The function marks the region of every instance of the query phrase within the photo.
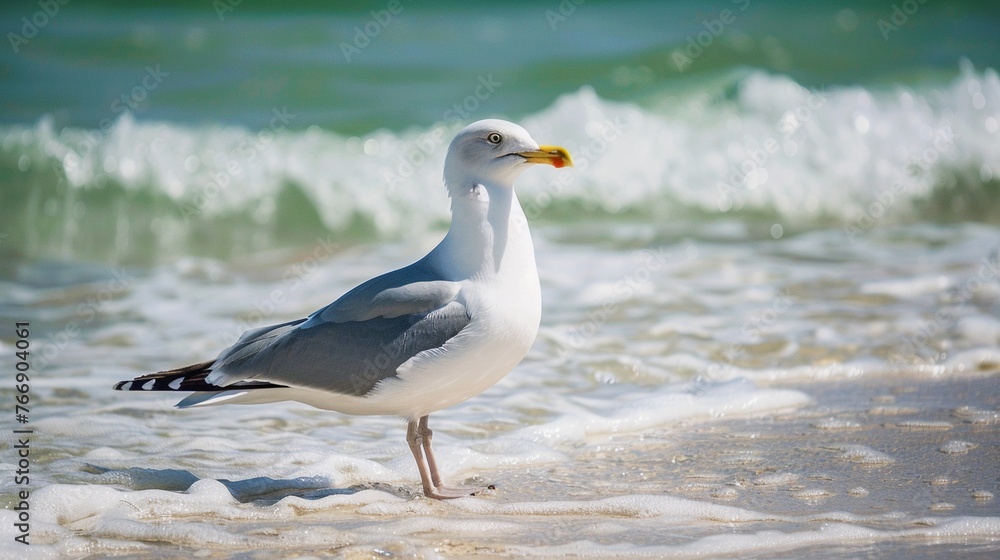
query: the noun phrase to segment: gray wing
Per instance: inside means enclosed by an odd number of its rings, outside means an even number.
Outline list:
[[[463,329],[470,321],[465,305],[455,300],[460,288],[458,283],[439,279],[419,263],[382,275],[362,284],[308,318],[249,331],[235,344],[221,353],[213,365],[209,381],[222,386],[241,381],[256,380],[360,396],[369,393],[379,381],[395,375],[399,366],[420,352],[439,347]]]

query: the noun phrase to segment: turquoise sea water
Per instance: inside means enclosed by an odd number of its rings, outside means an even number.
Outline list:
[[[12,372],[16,322],[32,323],[33,547],[38,557],[185,556],[276,558],[292,555],[541,556],[907,557],[912,554],[990,555],[999,543],[1000,385],[1000,10],[995,2],[572,2],[305,2],[263,6],[246,1],[129,4],[71,2],[3,4],[0,56],[0,368]],[[498,483],[496,494],[445,505],[411,497],[417,479],[396,418],[350,418],[293,404],[177,412],[169,395],[116,395],[110,385],[138,374],[210,358],[248,328],[301,317],[371,276],[413,261],[440,240],[450,217],[440,172],[448,142],[460,126],[487,116],[516,120],[541,143],[565,145],[578,165],[573,169],[532,169],[517,185],[535,240],[544,301],[541,333],[526,361],[494,388],[433,418],[446,478]],[[12,555],[15,496],[13,439],[0,444],[0,552]],[[14,402],[14,384],[4,381],[0,404]]]
[[[921,3],[911,16],[874,3],[804,5],[796,2],[603,2],[466,6],[462,3],[404,2],[329,10],[314,4],[279,9],[192,2],[170,8],[67,4],[48,19],[7,5],[8,47],[0,52],[3,74],[0,167],[5,185],[0,193],[6,251],[35,257],[84,256],[106,262],[205,252],[214,256],[309,241],[317,232],[387,235],[447,219],[442,207],[425,208],[427,196],[440,200],[439,169],[450,133],[475,119],[499,115],[533,124],[536,134],[584,152],[594,172],[574,174],[538,219],[547,223],[634,213],[647,222],[666,212],[673,218],[786,220],[793,227],[848,223],[894,180],[909,181],[887,219],[996,220],[996,85],[998,12],[992,3]],[[744,177],[757,166],[776,179]],[[47,23],[31,35],[30,16]],[[540,181],[524,190],[535,195]]]

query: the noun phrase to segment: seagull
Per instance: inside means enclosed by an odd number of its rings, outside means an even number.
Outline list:
[[[460,131],[449,146],[444,165],[444,181],[451,199],[452,223],[443,240],[425,256],[409,266],[372,278],[305,318],[249,330],[213,360],[141,376],[115,384],[114,390],[194,392],[176,404],[179,409],[224,404],[261,404],[294,400],[321,409],[356,415],[393,415],[408,420],[406,440],[417,465],[424,495],[436,499],[458,498],[475,492],[470,489],[443,486],[431,446],[432,432],[428,426],[428,414],[467,400],[497,383],[525,357],[537,334],[541,313],[540,287],[527,220],[512,186],[516,178],[532,164],[547,164],[559,168],[574,165],[564,147],[538,145],[524,128],[504,120],[488,119],[472,123]]]

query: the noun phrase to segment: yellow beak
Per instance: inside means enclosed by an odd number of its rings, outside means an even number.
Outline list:
[[[573,162],[571,157],[567,150],[558,146],[540,145],[538,151],[533,151],[519,152],[518,155],[522,156],[530,163],[540,163],[552,165],[557,168],[567,167],[573,167]]]

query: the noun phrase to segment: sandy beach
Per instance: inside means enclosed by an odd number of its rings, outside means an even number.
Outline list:
[[[1000,402],[995,371],[960,379],[867,379],[799,384],[782,388],[809,397],[792,410],[764,415],[711,411],[712,421],[697,417],[647,430],[593,436],[559,448],[560,458],[526,467],[514,465],[480,469],[466,482],[497,486],[480,496],[443,503],[420,497],[416,485],[375,483],[328,487],[315,478],[200,479],[190,471],[141,467],[106,470],[85,467],[74,478],[102,481],[100,485],[58,484],[35,494],[36,542],[44,557],[110,555],[143,558],[172,558],[181,553],[206,558],[241,556],[250,558],[321,557],[333,553],[347,557],[602,557],[879,558],[932,557],[991,558],[1000,526],[998,465]]]

